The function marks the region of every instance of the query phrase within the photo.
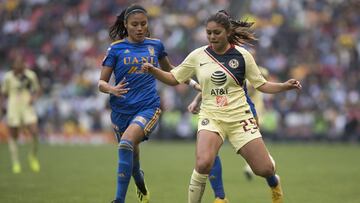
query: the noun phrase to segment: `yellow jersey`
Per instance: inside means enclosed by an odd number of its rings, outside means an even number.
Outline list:
[[[247,101],[244,89],[245,82],[243,81],[247,80],[256,88],[264,84],[266,80],[261,73],[252,55],[247,50],[240,46],[232,45],[231,48],[221,55],[215,53],[210,46],[204,46],[197,49],[190,53],[180,65],[171,71],[177,81],[182,83],[194,76],[196,76],[201,87],[202,91],[202,103],[201,103],[199,115],[205,114],[217,119],[227,122],[237,121],[242,119],[242,115],[250,113],[250,107]]]
[[[29,104],[31,97],[31,95],[39,90],[39,83],[36,74],[32,70],[26,69],[25,69],[23,74],[17,75],[15,75],[13,71],[9,71],[5,73],[4,78],[2,82],[2,93],[8,96],[8,105],[12,106]]]

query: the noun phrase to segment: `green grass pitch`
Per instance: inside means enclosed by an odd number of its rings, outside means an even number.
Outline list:
[[[114,198],[117,155],[117,145],[108,145],[94,146],[86,145],[58,146],[40,145],[41,172],[37,174],[31,172],[26,161],[26,146],[21,146],[23,172],[15,176],[11,171],[8,149],[5,144],[0,144],[0,203],[108,203]],[[360,203],[360,198],[360,145],[336,144],[280,144],[272,143],[267,145],[276,162],[284,190],[286,203]],[[142,167],[145,171],[145,176],[152,198],[151,203],[187,203],[187,189],[194,162],[194,142],[167,142],[151,141],[142,144],[141,149]],[[249,183],[242,174],[244,162],[240,156],[235,154],[229,144],[225,144],[220,153],[223,163],[223,174],[226,193],[231,203],[270,203],[270,192],[263,179],[257,177]],[[203,198],[203,203],[212,203],[213,197],[209,182]],[[132,203],[136,202],[133,182],[131,182],[127,195],[127,202]]]

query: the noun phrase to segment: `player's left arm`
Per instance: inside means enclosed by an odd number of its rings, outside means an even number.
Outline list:
[[[0,121],[1,119],[5,113],[4,101],[5,99],[3,98],[5,98],[2,93],[2,91],[0,91]],[[0,87],[1,89],[1,85]]]
[[[299,91],[302,87],[299,81],[295,79],[289,79],[288,81],[281,83],[271,82],[267,81],[261,73],[254,59],[250,53],[246,51],[244,51],[244,57],[246,64],[245,69],[246,67],[245,75],[247,76],[245,76],[256,89],[264,93],[274,94],[277,93],[293,89],[299,89]]]
[[[159,64],[162,70],[167,71],[165,72],[170,72],[170,69],[171,71],[174,67],[170,62],[169,58],[166,56],[165,56],[160,59],[159,60]]]
[[[200,91],[195,97],[192,102],[187,106],[189,107],[187,107],[189,112],[194,114],[198,114],[200,109],[200,104],[202,100],[202,95]]]
[[[39,80],[35,72],[34,71],[31,78],[32,86],[31,84],[32,89],[31,90],[31,99],[30,104],[32,104],[40,97],[42,92],[41,89],[40,85]]]
[[[302,87],[302,86],[298,80],[294,79],[289,79],[288,81],[281,83],[270,82],[268,81],[266,82],[262,85],[257,88],[257,90],[258,90],[265,93],[273,94],[289,90],[296,89],[300,90]]]

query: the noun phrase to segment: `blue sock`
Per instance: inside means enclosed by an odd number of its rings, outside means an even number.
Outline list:
[[[121,203],[124,203],[127,190],[130,181],[133,164],[133,146],[131,141],[127,140],[121,140],[119,144],[118,154],[119,156],[118,168],[117,185],[116,200]]]
[[[143,173],[140,168],[140,164],[139,157],[138,153],[137,155],[134,154],[133,164],[132,175],[134,179],[136,185],[139,190],[145,195],[147,194],[147,192],[145,186],[144,180]]]
[[[276,187],[278,184],[278,180],[276,176],[274,174],[273,176],[267,177],[266,180],[269,186],[272,187]]]
[[[223,199],[225,198],[225,194],[223,185],[222,176],[222,167],[220,157],[217,155],[215,159],[214,163],[209,175],[209,180],[211,184],[211,186],[214,192],[216,198],[217,197]]]

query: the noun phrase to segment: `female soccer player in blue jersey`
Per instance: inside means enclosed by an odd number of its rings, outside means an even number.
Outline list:
[[[147,140],[149,135],[155,127],[158,121],[161,112],[160,107],[160,99],[157,93],[155,76],[141,73],[141,65],[144,63],[150,63],[156,66],[160,66],[163,70],[168,71],[173,67],[170,63],[161,41],[156,39],[149,38],[147,11],[143,7],[134,4],[125,9],[117,18],[115,23],[110,28],[109,36],[113,41],[108,50],[103,62],[103,66],[98,86],[100,91],[106,93],[110,94],[111,118],[119,144],[118,155],[119,156],[117,182],[117,191],[114,203],[124,203],[131,175],[134,179],[136,184],[136,191],[139,202],[144,203],[149,203],[150,195],[144,181],[143,172],[140,168],[139,157],[139,145],[142,141]],[[114,72],[115,78],[115,85],[109,84],[110,77]],[[190,85],[199,90],[198,84],[194,81],[190,81]]]
[[[118,154],[119,158],[117,180],[117,191],[115,200],[112,202],[121,203],[125,202],[125,198],[131,175],[134,179],[137,187],[137,194],[139,201],[144,203],[149,202],[150,195],[145,185],[143,174],[140,168],[139,157],[139,144],[144,140],[148,139],[149,135],[156,125],[161,112],[160,107],[160,99],[157,93],[155,78],[148,74],[144,74],[140,73],[141,65],[146,62],[153,64],[155,66],[161,66],[164,70],[169,71],[171,67],[162,43],[160,40],[147,38],[149,36],[147,11],[142,7],[138,5],[131,5],[118,16],[115,23],[110,28],[109,36],[113,41],[107,52],[103,65],[99,82],[99,91],[110,94],[111,118],[119,144]],[[108,83],[113,72],[115,79],[115,86]]]
[[[261,74],[251,54],[245,49],[239,46],[255,38],[248,28],[252,25],[246,22],[235,21],[223,10],[208,18],[206,25],[206,31],[209,45],[201,47],[191,52],[183,62],[169,73],[160,70],[149,63],[144,64],[142,68],[144,72],[150,73],[163,82],[170,85],[176,85],[183,82],[196,75],[202,90],[202,101],[199,115],[198,132],[196,146],[196,164],[190,181],[188,203],[197,203],[201,202],[207,179],[217,154],[225,139],[228,138],[236,152],[243,156],[255,174],[265,178],[271,189],[273,203],[283,203],[283,194],[278,177],[275,173],[275,167],[270,157],[246,98],[244,87],[246,78],[258,91],[273,94],[293,89],[301,89],[301,83],[294,78],[282,83],[267,82]]]

